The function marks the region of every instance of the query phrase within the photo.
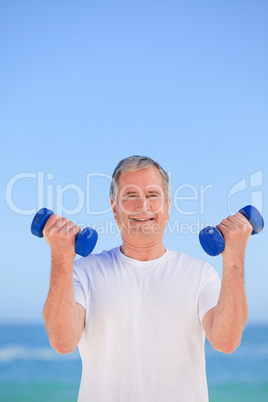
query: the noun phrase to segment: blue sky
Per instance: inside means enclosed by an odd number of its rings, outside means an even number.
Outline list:
[[[94,226],[99,232],[99,241],[94,253],[120,245],[120,241],[109,206],[109,177],[120,159],[135,154],[147,155],[157,160],[170,173],[173,193],[170,223],[165,239],[166,247],[209,261],[221,275],[221,257],[208,257],[199,246],[198,231],[207,223],[215,225],[228,215],[251,203],[261,209],[265,218],[267,211],[267,184],[268,30],[268,4],[264,1],[164,1],[56,1],[37,2],[24,0],[0,3],[1,72],[0,76],[1,138],[1,238],[2,252],[0,294],[1,303],[0,322],[40,322],[49,282],[50,254],[45,241],[33,237],[29,232],[34,210],[42,206],[48,206],[80,224]],[[251,322],[268,322],[268,272],[265,252],[268,236],[266,230],[249,240],[246,255],[246,284]]]

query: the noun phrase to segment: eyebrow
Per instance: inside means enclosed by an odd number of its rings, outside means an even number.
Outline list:
[[[134,195],[139,194],[139,191],[135,190],[127,190],[129,191],[125,191],[123,194],[123,196]],[[157,190],[150,190],[146,192],[149,194],[154,194],[161,195],[161,192]]]

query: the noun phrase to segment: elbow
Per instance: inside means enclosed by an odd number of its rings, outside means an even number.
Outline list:
[[[66,331],[61,328],[60,329],[58,325],[51,325],[54,324],[50,322],[47,315],[46,315],[44,311],[44,318],[45,328],[47,332],[50,344],[53,349],[60,354],[66,354],[74,352],[77,346],[78,342],[75,342],[74,338],[72,338],[68,336],[66,336]]]
[[[57,353],[62,354],[68,354],[74,352],[76,349],[77,345],[74,341],[70,339],[71,340],[64,339],[64,337],[60,336],[56,335],[58,336],[48,334],[49,336],[49,342],[51,346]]]
[[[228,340],[226,341],[221,343],[213,344],[212,345],[213,348],[218,351],[225,354],[230,354],[234,352],[239,346],[240,345],[240,341],[232,340],[228,341]]]
[[[221,352],[225,354],[230,354],[234,352],[238,347],[240,345],[238,345],[228,344],[230,345],[226,345],[219,350]]]
[[[55,343],[57,342],[53,343],[50,339],[50,343],[53,348],[57,353],[62,354],[68,354],[74,352],[76,348],[76,345],[66,345],[59,343],[61,342]]]

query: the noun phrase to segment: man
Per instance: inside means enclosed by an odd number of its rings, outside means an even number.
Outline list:
[[[221,283],[215,270],[207,263],[167,249],[163,242],[163,235],[169,218],[170,192],[168,175],[156,162],[146,157],[135,156],[122,160],[114,171],[110,194],[114,217],[121,232],[122,246],[109,251],[75,260],[74,239],[80,228],[64,219],[52,214],[45,227],[44,235],[50,246],[52,255],[52,265],[50,287],[44,310],[44,318],[51,345],[60,353],[72,352],[78,345],[83,365],[79,401],[102,402],[201,402],[208,401],[205,367],[204,345],[205,335],[215,349],[229,354],[239,345],[248,314],[244,282],[244,251],[252,229],[247,219],[239,213],[224,219],[218,227],[224,236],[226,246],[223,254],[223,274]]]

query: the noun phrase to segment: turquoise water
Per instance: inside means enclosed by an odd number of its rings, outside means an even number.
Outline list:
[[[0,325],[0,402],[49,402],[75,402],[77,398],[81,373],[81,364],[78,352],[67,355],[59,355],[50,347],[45,330],[42,326],[34,326]],[[209,388],[210,402],[268,402],[268,326],[247,326],[244,332],[242,342],[237,351],[230,355],[224,355],[213,350],[210,345],[206,344],[208,384]]]
[[[229,355],[225,355],[221,353],[214,351],[208,343],[206,344],[207,366],[207,373],[209,390],[210,402],[222,402],[226,401],[231,402],[268,402],[268,326],[247,326],[243,334],[241,345],[236,351]]]

